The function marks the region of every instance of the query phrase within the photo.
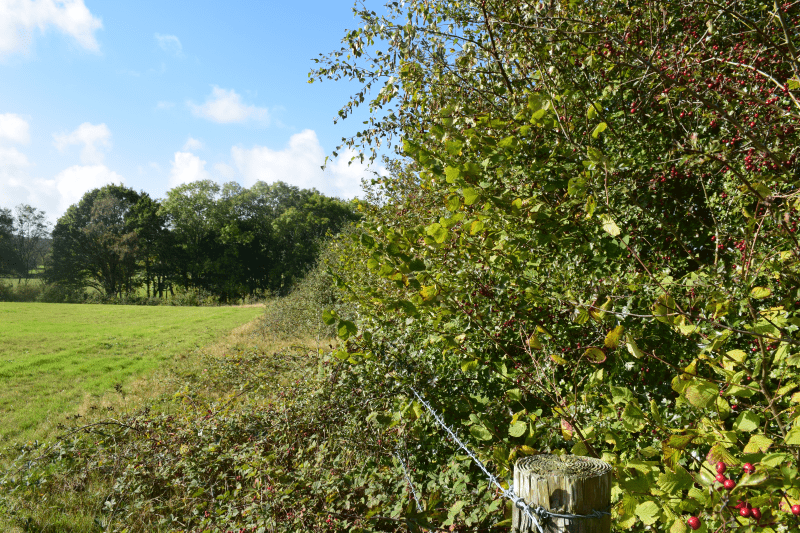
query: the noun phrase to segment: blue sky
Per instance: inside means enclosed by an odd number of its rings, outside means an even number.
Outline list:
[[[352,135],[366,117],[357,115],[333,125],[333,117],[357,85],[344,82],[307,83],[313,58],[338,48],[345,30],[356,27],[350,0],[240,1],[0,0],[0,208],[28,203],[46,211],[53,221],[90,189],[115,181],[161,199],[171,187],[194,180],[236,181],[248,187],[258,180],[269,182],[279,180],[349,199],[360,194],[360,178],[371,175],[363,165],[347,165],[351,152],[334,161],[323,174],[319,167],[344,136]]]

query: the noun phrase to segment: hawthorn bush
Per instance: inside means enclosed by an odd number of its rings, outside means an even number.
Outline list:
[[[341,50],[320,58],[311,80],[355,78],[365,85],[339,112],[343,119],[365,101],[372,113],[363,130],[345,143],[373,153],[389,139],[401,140],[388,177],[374,179],[363,209],[362,233],[339,243],[340,261],[330,267],[358,320],[325,314],[347,344],[335,354],[369,387],[394,394],[374,403],[368,421],[383,428],[384,438],[410,450],[421,516],[449,508],[448,521],[430,523],[476,530],[508,524],[508,513],[485,478],[415,399],[415,391],[427,399],[501,479],[508,479],[516,456],[540,452],[598,456],[614,466],[613,523],[617,530],[786,531],[800,528],[798,389],[800,306],[798,222],[800,165],[797,160],[800,120],[800,2],[726,1],[668,1],[408,0],[386,4],[384,15],[356,7],[360,28],[346,33]],[[451,467],[465,477],[464,489],[443,500],[445,482],[435,475]]]

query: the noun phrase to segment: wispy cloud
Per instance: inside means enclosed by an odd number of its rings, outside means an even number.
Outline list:
[[[194,115],[203,118],[219,123],[235,123],[256,122],[267,126],[270,121],[270,115],[268,109],[243,103],[240,95],[233,90],[227,90],[213,85],[211,96],[207,98],[205,103],[197,105],[190,101],[186,103]]]
[[[157,43],[161,49],[177,58],[184,58],[182,44],[177,36],[173,35],[164,35],[156,33],[154,37]]]
[[[5,140],[17,143],[26,144],[30,141],[29,129],[29,125],[27,121],[17,114],[8,113],[6,114],[0,114],[0,140]]]
[[[101,19],[93,15],[85,5],[83,0],[2,0],[0,4],[0,56],[9,54],[26,52],[32,41],[34,30],[45,32],[52,27],[74,39],[82,48],[94,52],[100,52],[94,33],[102,27]]]
[[[159,110],[167,110],[171,109],[176,105],[172,102],[166,101],[158,101],[156,107]]]
[[[102,162],[104,158],[104,152],[111,148],[111,132],[105,124],[95,125],[85,122],[72,132],[65,134],[54,134],[54,144],[58,150],[64,152],[70,145],[84,145],[81,154],[81,161],[85,164],[98,164]]]

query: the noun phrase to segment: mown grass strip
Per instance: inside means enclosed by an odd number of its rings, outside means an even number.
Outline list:
[[[126,386],[135,379],[151,371],[167,360],[207,344],[224,333],[257,317],[264,311],[256,307],[157,307],[22,303],[0,303],[0,436],[0,442],[23,441],[45,436],[66,416],[87,401],[99,402],[105,394],[124,394]]]

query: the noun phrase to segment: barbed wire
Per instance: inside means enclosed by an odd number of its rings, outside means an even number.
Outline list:
[[[541,506],[532,508],[520,497],[515,493],[513,483],[506,489],[486,467],[480,459],[461,441],[455,432],[446,424],[442,418],[430,405],[412,386],[408,387],[417,399],[433,417],[437,424],[443,428],[453,440],[474,462],[483,472],[489,481],[498,488],[503,496],[511,501],[537,529],[539,533],[544,533],[541,523],[545,523],[551,518],[559,518],[572,520],[579,519],[597,519],[610,514],[608,508],[603,510],[593,510],[591,514],[582,515],[551,512]]]
[[[397,452],[395,452],[395,456],[400,464],[404,474],[406,481],[410,487],[414,499],[416,503],[417,511],[420,512],[423,510],[416,492],[412,481],[403,461]]]

